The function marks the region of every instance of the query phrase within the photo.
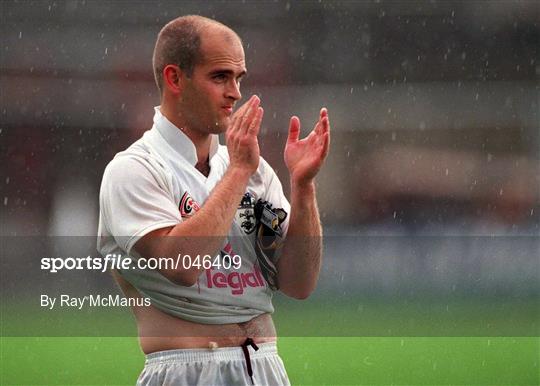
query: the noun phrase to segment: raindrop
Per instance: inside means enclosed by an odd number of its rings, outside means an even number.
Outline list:
[[[8,202],[8,197],[4,197],[4,206],[7,206]]]
[[[445,175],[448,176],[449,174],[449,170],[447,167],[445,170]]]
[[[22,37],[22,31],[20,31],[19,34],[19,39],[23,38]]]

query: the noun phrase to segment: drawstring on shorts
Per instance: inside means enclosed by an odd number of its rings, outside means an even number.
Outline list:
[[[245,358],[248,375],[249,375],[252,383],[254,386],[253,375],[253,369],[252,369],[250,356],[248,346],[251,346],[256,352],[259,348],[255,343],[252,338],[247,338],[246,340],[241,346]]]

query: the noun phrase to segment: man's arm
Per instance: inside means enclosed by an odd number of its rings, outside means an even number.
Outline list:
[[[179,254],[193,256],[199,255],[203,256],[207,254],[213,256],[222,246],[223,241],[228,233],[239,203],[244,193],[250,176],[257,170],[259,159],[259,149],[257,137],[264,110],[259,106],[259,101],[258,97],[252,97],[245,105],[240,108],[235,116],[231,125],[226,134],[227,146],[230,159],[230,164],[227,171],[222,179],[216,186],[202,207],[190,218],[172,227],[162,228],[149,233],[141,238],[134,246],[135,251],[144,258],[176,258]],[[188,269],[179,266],[176,270],[172,268],[159,270],[163,275],[175,283],[186,286],[190,286],[196,283],[197,279],[204,269],[192,266]]]
[[[312,293],[316,286],[318,280],[322,255],[322,232],[317,205],[314,180],[328,153],[330,137],[330,129],[327,111],[323,108],[320,113],[319,119],[313,131],[304,140],[299,140],[300,122],[297,117],[292,117],[289,129],[289,135],[285,151],[285,162],[289,170],[291,181],[291,209],[288,232],[281,256],[277,264],[278,276],[278,283],[282,292],[294,298],[305,299]]]

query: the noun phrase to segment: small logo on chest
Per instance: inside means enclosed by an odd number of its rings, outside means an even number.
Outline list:
[[[187,191],[186,191],[183,195],[180,201],[179,208],[180,213],[182,218],[185,218],[190,217],[196,212],[197,212],[200,208],[199,204],[193,199]]]

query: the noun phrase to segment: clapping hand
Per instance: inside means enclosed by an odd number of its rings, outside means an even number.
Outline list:
[[[295,116],[291,117],[288,137],[284,153],[284,159],[291,177],[291,183],[306,184],[312,182],[322,166],[328,153],[330,140],[330,127],[327,109],[322,107],[318,121],[310,134],[305,139],[299,139],[300,133],[300,122],[299,118]]]

